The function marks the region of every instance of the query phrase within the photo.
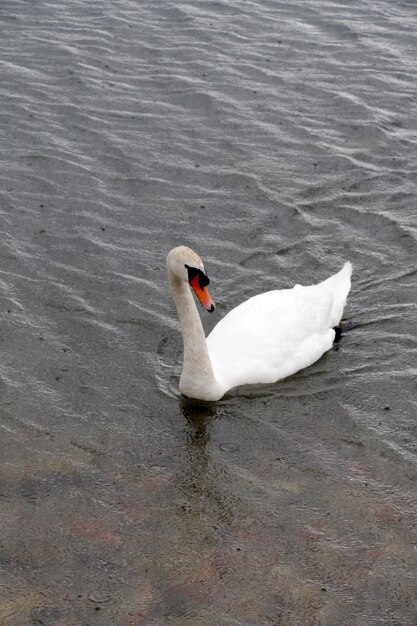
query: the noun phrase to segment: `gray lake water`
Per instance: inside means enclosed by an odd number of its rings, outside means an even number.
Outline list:
[[[172,0],[2,0],[0,7],[0,137],[1,296],[0,619],[1,626],[389,626],[417,626],[417,341],[416,337],[417,249],[417,6],[414,1],[328,0]],[[165,253],[180,242],[194,248],[204,259],[217,309],[211,317],[200,309],[207,332],[232,307],[259,291],[321,281],[350,259],[354,265],[353,284],[344,315],[352,327],[335,347],[311,367],[277,384],[236,389],[218,403],[201,406],[178,396],[182,341],[165,274]]]

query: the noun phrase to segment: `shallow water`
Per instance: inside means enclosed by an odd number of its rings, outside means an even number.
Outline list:
[[[416,340],[417,52],[417,10],[414,2],[305,0],[299,3],[264,0],[151,2],[80,0],[2,1],[0,8],[0,107],[1,315],[1,500],[0,623],[5,626],[109,626],[347,626],[416,624],[417,510]],[[178,242],[193,246],[204,258],[218,312],[203,319],[208,331],[233,305],[262,290],[323,280],[349,259],[354,263],[353,284],[345,314],[353,328],[315,365],[276,385],[237,389],[215,405],[199,405],[178,397],[181,342],[175,310],[166,286],[165,255]]]

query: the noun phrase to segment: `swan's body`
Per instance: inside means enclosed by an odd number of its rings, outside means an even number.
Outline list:
[[[172,250],[167,257],[167,268],[174,299],[182,325],[184,344],[184,361],[180,384],[180,390],[184,395],[202,400],[219,400],[229,389],[244,384],[271,383],[291,375],[315,362],[332,346],[335,338],[334,326],[339,323],[350,287],[351,263],[346,263],[341,271],[319,284],[305,287],[297,285],[291,289],[269,291],[250,298],[228,313],[215,327],[206,340],[198,312],[188,284],[192,285],[203,305],[210,311],[214,310],[214,305],[206,288],[208,281],[201,259],[189,248],[181,246]]]

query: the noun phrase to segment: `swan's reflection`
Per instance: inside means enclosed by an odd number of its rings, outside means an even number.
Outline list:
[[[198,505],[198,510],[206,509],[216,516],[217,522],[230,523],[232,516],[232,507],[228,497],[229,490],[227,484],[228,473],[226,468],[215,455],[210,443],[214,423],[221,413],[218,403],[209,403],[197,402],[181,397],[180,408],[185,420],[185,436],[187,452],[186,462],[181,473],[181,489],[188,499],[190,506]]]
[[[185,418],[187,425],[187,440],[191,448],[205,448],[210,439],[210,428],[217,415],[218,409],[217,403],[210,403],[195,401],[182,396],[180,402],[180,409]]]

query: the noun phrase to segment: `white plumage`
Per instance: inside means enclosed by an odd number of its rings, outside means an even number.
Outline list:
[[[215,327],[206,339],[196,307],[188,286],[190,273],[206,277],[201,259],[188,248],[181,246],[172,250],[167,257],[167,266],[174,298],[182,326],[184,341],[184,362],[180,385],[180,389],[184,395],[204,400],[218,400],[230,389],[242,384],[271,383],[289,376],[315,362],[331,347],[335,338],[334,328],[340,321],[351,284],[351,263],[346,263],[340,271],[321,283],[310,286],[297,285],[291,289],[273,290],[252,297],[229,312]],[[198,279],[190,281],[203,305],[209,310],[215,308],[206,287],[199,288]]]

